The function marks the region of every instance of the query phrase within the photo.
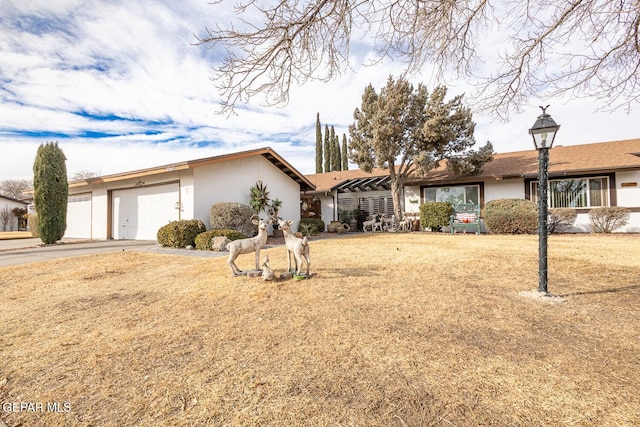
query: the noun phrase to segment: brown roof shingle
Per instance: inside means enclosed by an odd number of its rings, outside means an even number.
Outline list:
[[[627,140],[567,146],[556,146],[550,150],[549,176],[568,174],[580,174],[640,169],[640,139]],[[478,175],[464,176],[455,175],[447,170],[445,162],[441,162],[440,166],[426,177],[411,176],[405,184],[412,185],[428,183],[446,183],[504,179],[524,177],[536,177],[538,168],[538,152],[534,149],[530,150],[496,154],[493,160],[485,165],[482,172]],[[308,179],[316,185],[316,192],[322,192],[329,191],[334,187],[348,180],[357,178],[383,176],[388,175],[388,171],[383,169],[376,169],[369,174],[358,169],[353,170],[306,175]]]
[[[557,146],[549,150],[549,176],[569,174],[580,174],[606,172],[628,169],[640,169],[640,139],[628,140],[567,146]],[[409,183],[417,183],[427,181],[456,182],[506,179],[520,177],[537,177],[538,165],[538,152],[533,149],[524,151],[496,154],[493,160],[485,165],[479,175],[460,177],[448,171],[444,162],[426,178],[412,178]]]

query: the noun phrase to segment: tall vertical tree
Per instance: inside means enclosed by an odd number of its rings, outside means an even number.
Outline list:
[[[330,172],[331,170],[331,155],[330,134],[328,126],[329,125],[325,125],[324,146],[324,172]]]
[[[363,95],[361,108],[354,111],[355,122],[349,127],[351,138],[351,160],[366,172],[371,172],[375,166],[389,170],[395,218],[401,218],[402,214],[400,201],[401,191],[408,176],[414,172],[423,176],[438,166],[440,161],[454,157],[457,170],[463,170],[468,173],[479,173],[483,162],[477,163],[478,159],[490,160],[491,156],[479,156],[470,149],[476,143],[473,135],[475,126],[470,109],[462,104],[462,96],[457,96],[448,101],[445,100],[447,89],[441,86],[436,88],[430,95],[426,87],[420,83],[416,89],[406,79],[400,78],[396,81],[390,76],[385,87],[378,94],[370,83],[366,88]],[[466,161],[467,158],[473,158],[475,166]]]
[[[347,169],[348,171],[348,146],[346,134],[343,133],[342,144],[342,170],[346,171]]]
[[[337,139],[334,126],[331,126],[330,133],[331,155],[331,170],[334,171],[338,171],[339,169],[338,160]]]
[[[336,170],[341,171],[342,169],[342,154],[340,144],[339,136],[336,134],[334,138],[335,144],[335,149],[336,159],[335,161],[336,165]]]
[[[33,168],[34,201],[38,219],[38,230],[42,241],[46,244],[53,244],[62,238],[66,229],[66,220],[68,196],[68,186],[65,162],[66,158],[58,143],[49,142],[39,146]]]
[[[320,122],[319,113],[318,111],[316,121],[316,151],[315,155],[316,165],[316,173],[323,173],[323,158],[322,135],[321,124]]]

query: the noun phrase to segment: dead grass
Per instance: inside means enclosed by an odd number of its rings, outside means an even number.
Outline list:
[[[9,240],[20,239],[33,238],[33,236],[30,231],[12,231],[8,232],[0,232],[0,240]]]
[[[625,426],[640,425],[640,237],[635,235],[591,236],[550,236],[550,291],[564,299],[563,303],[549,304],[521,297],[519,292],[537,287],[537,237],[415,234],[372,234],[311,242],[312,280],[275,283],[231,277],[225,258],[208,259],[129,252],[82,257],[0,269],[0,404],[14,402],[68,402],[70,413],[0,411],[0,419],[9,425],[126,426],[264,425],[347,426],[587,425]],[[287,266],[283,247],[266,250],[277,273]],[[240,268],[250,268],[254,258],[246,255],[238,259]]]

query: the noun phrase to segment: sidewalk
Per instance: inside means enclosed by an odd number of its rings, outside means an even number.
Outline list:
[[[59,243],[52,245],[43,245],[39,238],[28,238],[30,239],[0,240],[0,268],[9,266],[69,257],[111,252],[130,251],[210,258],[227,256],[229,252],[221,252],[166,248],[161,246],[155,241],[123,240],[106,240],[64,239]]]

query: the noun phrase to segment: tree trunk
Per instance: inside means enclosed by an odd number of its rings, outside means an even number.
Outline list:
[[[405,181],[405,177],[401,174],[392,173],[390,173],[391,187],[391,191],[393,206],[394,215],[396,223],[402,220],[403,216],[401,201],[402,195],[402,191]]]

